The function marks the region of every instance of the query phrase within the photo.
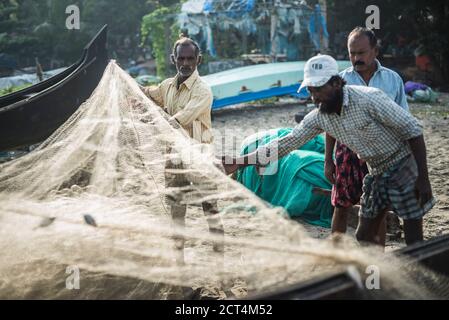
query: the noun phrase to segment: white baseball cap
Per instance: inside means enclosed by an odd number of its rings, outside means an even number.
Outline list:
[[[319,87],[324,85],[334,76],[339,74],[339,70],[338,65],[335,59],[328,55],[318,55],[309,59],[306,63],[304,69],[304,79],[298,91],[299,92],[302,88],[310,86],[313,87]]]

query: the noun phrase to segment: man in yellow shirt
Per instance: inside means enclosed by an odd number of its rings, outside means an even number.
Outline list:
[[[197,68],[202,58],[198,44],[188,38],[182,36],[174,45],[171,59],[177,70],[177,75],[173,78],[166,79],[156,87],[143,88],[144,93],[165,110],[171,117],[169,121],[174,125],[179,124],[187,131],[191,138],[200,143],[209,144],[213,143],[213,136],[211,130],[211,108],[213,97],[210,87],[200,78]],[[203,210],[208,220],[210,232],[222,236],[224,235],[221,219],[216,215],[218,211],[216,202],[202,202]],[[183,165],[167,160],[165,178],[167,187],[180,187],[192,184],[184,175],[171,173],[169,169],[183,169]],[[177,226],[184,227],[185,223],[186,205],[178,202],[168,195],[167,201],[170,205],[172,218]],[[181,251],[177,262],[184,263],[183,249],[185,240],[181,237],[175,237],[176,247]],[[224,252],[223,241],[214,244],[214,251]]]

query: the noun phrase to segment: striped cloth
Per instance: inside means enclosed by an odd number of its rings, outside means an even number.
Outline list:
[[[377,175],[367,174],[364,179],[363,190],[363,194],[360,201],[361,207],[359,215],[365,218],[375,218],[377,214],[386,209],[392,210],[401,218],[405,220],[410,219],[417,219],[421,218],[433,207],[436,202],[434,197],[421,208],[415,194],[415,185],[418,175],[418,171],[416,162],[413,156],[407,156],[382,174]]]

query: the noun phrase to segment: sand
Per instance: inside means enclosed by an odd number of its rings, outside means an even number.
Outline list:
[[[442,103],[430,106],[423,104],[413,104],[411,108],[413,113],[423,122],[428,151],[429,172],[434,194],[438,200],[437,206],[425,217],[424,225],[425,237],[427,239],[449,232],[449,164],[449,94],[442,96]],[[215,135],[216,139],[215,144],[217,153],[233,154],[233,150],[240,150],[240,145],[244,138],[258,131],[264,131],[274,128],[295,126],[295,113],[307,111],[307,106],[299,105],[296,100],[283,99],[278,102],[272,102],[264,104],[239,106],[214,113],[213,125],[216,130]],[[150,283],[136,284],[135,279],[117,278],[111,275],[99,275],[92,273],[87,276],[87,294],[84,298],[128,298],[121,294],[129,292],[128,287],[135,288],[132,292],[134,298],[146,298],[167,299],[185,297],[195,299],[201,298],[220,299],[232,297],[241,298],[245,297],[248,291],[247,285],[241,281],[237,280],[227,286],[225,291],[219,286],[214,284],[196,288],[179,287],[175,288],[162,283],[157,285]],[[63,283],[54,283],[52,287],[34,289],[18,297],[31,299],[55,296],[60,294],[59,298],[65,299],[74,298],[80,298],[80,296],[72,296],[70,292],[55,292]],[[207,241],[199,241],[194,240],[186,242],[186,260],[191,261],[201,257],[208,260],[211,244]],[[196,205],[188,211],[186,223],[189,228],[196,227],[206,228],[201,207]],[[324,239],[330,236],[330,229],[309,225],[299,221],[313,238]],[[232,225],[232,216],[224,216],[225,232],[261,232],[256,228],[247,231],[245,226],[238,226]],[[404,239],[397,241],[387,241],[387,252],[405,245]],[[226,256],[238,255],[238,250],[226,248]],[[97,286],[107,287],[109,291],[100,292]],[[348,233],[353,236],[354,228],[349,228]],[[123,289],[119,292],[115,290],[118,285]],[[55,266],[59,272],[66,269]],[[316,274],[323,270],[317,269]],[[101,279],[101,283],[95,280]]]
[[[411,112],[422,121],[427,149],[429,175],[434,195],[438,201],[436,205],[424,218],[424,236],[426,240],[440,235],[449,233],[449,94],[441,94],[439,103],[434,104],[410,103]],[[237,153],[244,138],[259,131],[282,127],[292,127],[296,125],[295,114],[310,111],[312,106],[302,105],[293,99],[282,98],[277,101],[269,101],[265,103],[243,104],[220,110],[215,111],[213,115],[213,125],[215,138],[215,149],[218,154],[233,154],[235,149]],[[315,238],[327,238],[330,234],[330,229],[318,227],[302,223],[311,236]],[[387,251],[405,246],[404,238],[397,240],[387,240]],[[354,229],[348,227],[348,233],[354,235]]]

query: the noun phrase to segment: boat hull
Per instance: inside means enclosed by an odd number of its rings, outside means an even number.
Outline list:
[[[14,103],[0,107],[0,150],[11,150],[38,143],[46,139],[72,115],[84,101],[88,99],[98,84],[108,63],[106,44],[107,40],[107,26],[104,26],[101,30],[85,48],[80,62],[69,68],[70,72],[64,71],[63,76],[57,75],[24,91],[18,93],[2,100]]]
[[[298,90],[301,82],[303,81],[305,61],[299,61],[295,62],[288,62],[264,64],[243,67],[225,71],[209,75],[203,77],[204,81],[211,87],[214,98],[212,109],[218,109],[230,105],[282,95],[294,95],[300,98],[307,98],[308,94],[306,90],[302,90],[298,95]],[[349,61],[338,61],[340,72],[351,65]]]

